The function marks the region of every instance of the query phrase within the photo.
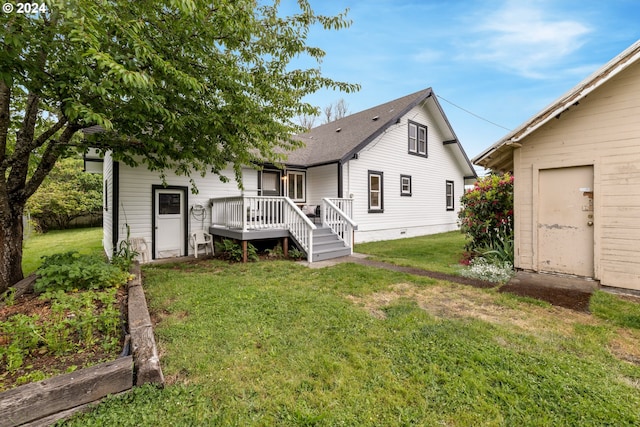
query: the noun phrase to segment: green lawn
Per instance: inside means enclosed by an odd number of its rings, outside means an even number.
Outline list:
[[[599,298],[592,310],[604,318],[552,307],[503,294],[352,264],[312,270],[290,261],[274,261],[243,265],[212,260],[190,263],[145,266],[144,279],[149,305],[159,323],[155,331],[168,384],[163,390],[149,386],[109,399],[92,412],[67,422],[74,426],[106,425],[157,426],[181,425],[260,426],[437,426],[588,426],[640,424],[640,332],[628,318],[640,318],[638,304],[617,305],[619,298]],[[611,305],[627,311],[624,316],[610,319]],[[452,252],[448,237],[443,252]],[[434,244],[432,254],[440,253]]]
[[[357,252],[370,255],[370,259],[389,262],[397,265],[414,267],[451,274],[458,274],[460,267],[459,261],[462,257],[465,240],[464,236],[459,230],[435,235],[386,241],[357,244],[354,249]]]
[[[25,276],[35,271],[41,263],[42,256],[74,250],[80,253],[103,253],[102,244],[102,227],[97,228],[88,228],[68,230],[51,231],[44,234],[32,234],[30,238],[24,241],[23,248],[23,260],[22,265]]]

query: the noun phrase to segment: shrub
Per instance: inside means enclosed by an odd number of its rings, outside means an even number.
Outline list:
[[[470,277],[496,283],[505,283],[509,281],[513,275],[513,265],[507,261],[492,261],[482,258],[475,258],[470,262],[469,266],[461,270],[460,274],[465,277]]]
[[[306,257],[305,253],[297,248],[293,247],[289,250],[288,254],[290,258],[294,260],[300,260],[305,258]]]
[[[282,247],[280,243],[279,243],[272,249],[266,249],[266,253],[269,258],[276,259],[280,259],[284,257],[284,252]]]
[[[243,260],[243,253],[241,245],[235,241],[229,239],[225,239],[215,243],[216,252],[220,254],[223,259],[239,262]],[[249,243],[247,245],[247,257],[249,261],[258,261],[259,257],[258,256],[256,247],[253,244]]]
[[[38,278],[34,285],[34,289],[36,293],[59,290],[68,291],[79,289],[99,289],[126,284],[129,274],[116,266],[106,263],[100,256],[92,255],[81,255],[74,251],[64,253],[44,256],[42,264],[37,271]]]
[[[45,179],[41,186],[28,201],[26,206],[38,228],[45,233],[50,229],[66,229],[74,219],[89,215],[99,220],[102,216],[102,176],[83,172],[83,162],[81,158],[66,158],[58,161],[51,172]]]
[[[461,200],[463,208],[459,213],[459,221],[461,230],[469,239],[466,245],[466,250],[477,253],[488,252],[501,258],[507,255],[508,260],[513,261],[513,176],[507,173],[502,175],[489,175],[478,180],[472,190],[466,191]]]

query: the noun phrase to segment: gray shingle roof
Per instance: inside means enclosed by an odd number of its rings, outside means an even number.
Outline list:
[[[289,153],[287,164],[292,165],[309,166],[349,159],[356,152],[375,138],[387,128],[395,123],[411,109],[422,102],[433,94],[431,87],[423,90],[348,116],[338,120],[316,127],[305,133],[297,135],[296,139],[303,141],[306,146]]]

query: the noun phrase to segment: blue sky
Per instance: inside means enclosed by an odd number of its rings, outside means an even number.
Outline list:
[[[351,114],[428,87],[432,87],[470,159],[509,132],[457,108],[447,101],[508,129],[513,129],[556,99],[640,38],[640,1],[634,0],[440,0],[309,0],[316,13],[335,15],[349,8],[348,16],[353,22],[350,28],[337,31],[312,30],[307,43],[326,50],[326,56],[320,66],[325,75],[334,79],[361,84],[361,91],[350,94],[322,90],[306,99],[321,108],[344,97]],[[286,14],[295,4],[295,0],[283,0],[282,9]]]

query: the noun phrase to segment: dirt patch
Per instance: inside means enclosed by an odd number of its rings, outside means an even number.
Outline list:
[[[636,365],[640,365],[640,331],[620,328],[611,340],[609,344],[609,349],[613,355],[620,359]]]
[[[544,307],[532,305],[519,305],[515,307],[506,306],[497,301],[495,294],[479,292],[465,286],[436,286],[420,287],[406,283],[399,283],[394,285],[387,291],[374,293],[365,297],[358,297],[348,294],[347,299],[366,310],[374,317],[381,319],[386,317],[384,308],[392,304],[399,299],[406,298],[414,300],[420,308],[437,318],[448,319],[476,319],[496,324],[519,328],[524,332],[532,333],[540,337],[550,334],[569,336],[573,333],[575,324],[592,324],[598,321],[587,314],[554,307]],[[554,320],[560,315],[564,321],[560,324]]]
[[[491,288],[499,288],[499,292],[506,292],[521,296],[535,298],[548,302],[553,305],[581,312],[589,312],[589,302],[592,292],[588,290],[583,290],[556,288],[552,286],[540,286],[534,283],[529,283],[525,281],[514,285],[509,284],[500,286],[496,283],[470,278],[443,273],[423,270],[418,268],[399,266],[389,263],[359,258],[351,257],[350,261],[363,265],[420,276],[427,277],[484,289]]]
[[[501,286],[498,291],[501,292],[506,292],[521,296],[534,298],[548,302],[553,305],[581,312],[589,312],[589,303],[592,292],[549,287],[542,287],[535,284],[519,283],[515,285],[509,284]]]

